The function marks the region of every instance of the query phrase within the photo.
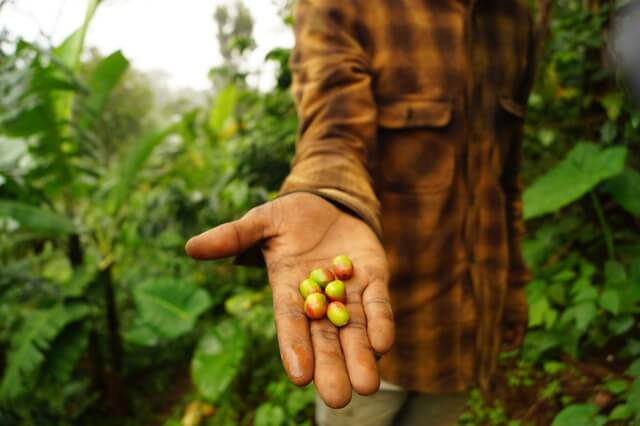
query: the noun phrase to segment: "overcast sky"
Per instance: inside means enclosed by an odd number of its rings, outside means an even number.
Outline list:
[[[213,14],[217,4],[230,4],[231,0],[104,0],[97,11],[87,36],[87,45],[97,47],[104,55],[120,49],[136,68],[147,71],[164,71],[168,76],[168,83],[174,87],[189,87],[195,89],[205,89],[210,87],[207,77],[208,70],[221,62],[217,46]],[[56,45],[82,23],[87,0],[15,0],[2,10],[0,25],[9,29],[11,33],[32,40],[42,39],[40,32],[48,34]],[[263,62],[265,54],[274,47],[291,47],[294,41],[291,32],[281,21],[272,0],[243,0],[255,18],[254,34],[258,47],[250,58],[251,69],[261,70],[261,74],[253,83],[266,90],[274,84],[273,67],[264,67]]]

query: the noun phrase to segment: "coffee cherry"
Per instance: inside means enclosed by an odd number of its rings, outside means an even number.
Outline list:
[[[315,268],[310,274],[309,278],[316,282],[320,287],[324,289],[326,285],[330,282],[334,280],[334,275],[332,271],[326,268]]]
[[[352,277],[353,273],[353,266],[351,261],[348,257],[344,255],[340,255],[333,259],[334,272],[337,278],[342,280],[346,280]]]
[[[305,300],[310,294],[317,293],[322,293],[322,289],[316,282],[311,279],[307,278],[300,283],[299,288],[300,293]]]
[[[321,319],[325,315],[327,308],[327,301],[325,295],[321,293],[311,293],[306,299],[304,303],[304,309],[305,313],[309,318],[314,319]]]
[[[338,327],[342,327],[349,323],[349,313],[345,305],[341,302],[337,301],[333,301],[328,305],[327,310],[327,317],[332,323]]]
[[[326,285],[324,290],[327,297],[331,302],[338,301],[344,303],[346,300],[346,292],[345,283],[340,280],[335,280]]]

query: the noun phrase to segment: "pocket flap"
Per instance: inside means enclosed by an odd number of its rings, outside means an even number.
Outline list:
[[[503,96],[501,96],[499,100],[500,104],[504,110],[520,118],[524,118],[526,110],[526,106],[520,103],[515,101],[511,98]]]
[[[383,127],[392,128],[417,127],[422,126],[439,127],[443,127],[451,122],[453,106],[451,101],[445,100],[395,100],[388,102],[382,102],[379,107],[378,112],[378,124]]]

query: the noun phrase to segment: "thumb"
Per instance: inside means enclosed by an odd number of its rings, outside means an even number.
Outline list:
[[[266,213],[266,209],[262,206],[253,209],[248,212],[240,219],[220,225],[191,238],[187,243],[185,247],[186,252],[190,257],[200,260],[206,260],[217,259],[237,255],[247,250],[269,236],[267,231],[270,227],[270,219]]]

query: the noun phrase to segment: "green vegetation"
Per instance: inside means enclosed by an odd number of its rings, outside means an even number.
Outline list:
[[[289,93],[288,50],[276,48],[267,58],[280,66],[275,89],[263,94],[251,88],[241,58],[254,47],[246,9],[217,11],[215,16],[226,62],[211,72],[215,95],[204,107],[174,95],[162,103],[152,100],[157,89],[118,52],[81,62],[85,34],[99,2],[90,0],[83,26],[52,50],[2,32],[0,42],[0,424],[59,425],[116,424],[311,425],[313,388],[297,388],[288,382],[280,365],[266,276],[262,269],[234,267],[231,262],[195,263],[184,256],[183,245],[189,236],[237,216],[273,196],[287,173],[294,146],[297,121]],[[522,349],[503,355],[495,395],[485,397],[474,391],[462,421],[464,425],[619,425],[640,422],[640,144],[640,114],[622,92],[604,54],[605,36],[614,7],[605,1],[555,1],[526,127],[525,160],[527,239],[523,248],[536,277],[528,288],[530,307],[529,332]]]

